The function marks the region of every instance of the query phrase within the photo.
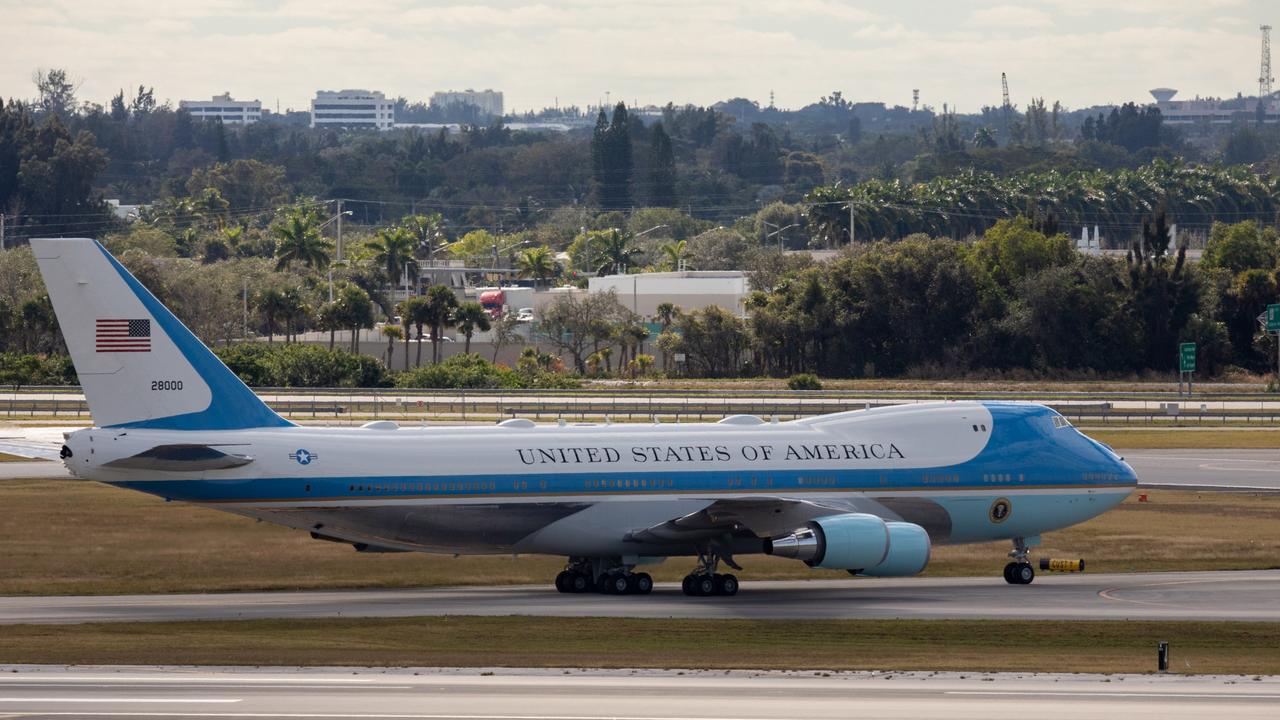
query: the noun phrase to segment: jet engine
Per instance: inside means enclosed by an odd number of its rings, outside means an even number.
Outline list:
[[[925,567],[930,557],[930,541],[927,533],[921,526],[904,522],[886,522],[877,516],[863,513],[851,513],[817,518],[788,535],[765,540],[765,554],[798,559],[815,568],[848,570],[851,574],[875,576],[902,576],[918,574]]]

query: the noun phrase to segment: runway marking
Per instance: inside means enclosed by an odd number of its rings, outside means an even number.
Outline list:
[[[98,682],[54,681],[50,682],[5,682],[3,686],[7,688],[21,687],[26,688],[147,688],[160,684],[144,681],[131,681],[118,683]],[[244,682],[232,680],[217,681],[212,680],[202,683],[185,681],[175,684],[165,684],[166,688],[188,688],[211,687],[223,690],[241,688],[268,689],[296,689],[308,687],[308,682],[288,683],[284,680],[279,683],[249,685]],[[323,685],[328,689],[365,690],[412,690],[416,686],[406,685]]]
[[[943,691],[947,695],[1032,697],[1041,696],[1064,697],[1079,697],[1093,699],[1128,698],[1211,699],[1215,700],[1232,699],[1249,699],[1280,700],[1280,694],[1235,694],[1231,693],[1125,692],[1055,691]]]
[[[336,717],[340,719],[399,720],[809,720],[802,717],[695,717],[687,715],[459,715],[455,713],[442,715],[409,715],[390,712],[109,712],[94,711],[86,712],[43,712],[36,710],[26,710],[24,714],[45,717],[70,715],[76,717],[315,717]]]
[[[0,697],[0,702],[9,703],[27,702],[32,703],[88,703],[99,704],[103,703],[122,704],[158,703],[171,704],[232,704],[242,702],[242,698],[113,698],[109,697],[89,698]]]
[[[1197,467],[1202,470],[1215,471],[1265,473],[1275,473],[1280,472],[1280,467],[1264,468],[1235,467],[1229,466],[1222,466],[1218,464],[1210,463],[1203,463]]]
[[[1099,591],[1098,595],[1106,600],[1158,607],[1185,607],[1176,604],[1145,601],[1119,597],[1117,597],[1111,593],[1161,587],[1203,584],[1210,584],[1227,582],[1228,578],[1217,579],[1213,578],[1200,578],[1198,579],[1178,580],[1155,583],[1151,583],[1122,587],[1112,587]],[[1265,577],[1267,578],[1229,578],[1232,583],[1241,582],[1271,581],[1275,578]]]

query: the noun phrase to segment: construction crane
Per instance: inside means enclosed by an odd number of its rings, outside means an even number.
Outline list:
[[[1272,75],[1270,45],[1270,32],[1273,26],[1267,25],[1261,25],[1260,30],[1262,34],[1261,63],[1259,82],[1259,101],[1261,102],[1272,93],[1274,79]]]

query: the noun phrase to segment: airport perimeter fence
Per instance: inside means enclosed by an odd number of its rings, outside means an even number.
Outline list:
[[[995,400],[1035,400],[1049,405],[1077,424],[1231,424],[1280,425],[1280,398],[1244,398],[1238,395],[1172,400],[1169,393],[952,393],[921,391],[756,391],[648,390],[629,388],[578,390],[376,390],[260,388],[255,391],[275,410],[292,419],[355,425],[372,420],[419,422],[493,422],[514,418],[577,422],[714,421],[730,415],[745,414],[784,420],[823,414],[913,403],[976,399]],[[29,388],[19,393],[0,393],[0,418],[89,421],[88,407],[78,388]]]

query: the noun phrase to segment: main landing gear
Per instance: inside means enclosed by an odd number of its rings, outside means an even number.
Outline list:
[[[716,572],[721,558],[734,569],[739,569],[729,557],[724,557],[712,546],[698,548],[698,566],[682,580],[682,592],[688,596],[735,596],[739,589],[738,579],[733,574],[721,574]]]
[[[1014,547],[1008,555],[1013,560],[1005,566],[1003,575],[1006,583],[1025,585],[1029,584],[1035,579],[1035,571],[1029,560],[1029,549],[1023,537],[1013,538]]]
[[[633,573],[630,567],[621,565],[606,566],[601,559],[571,558],[565,569],[555,577],[555,588],[562,593],[576,593],[595,592],[619,595],[633,594],[648,595],[653,589],[653,580],[648,573]]]

